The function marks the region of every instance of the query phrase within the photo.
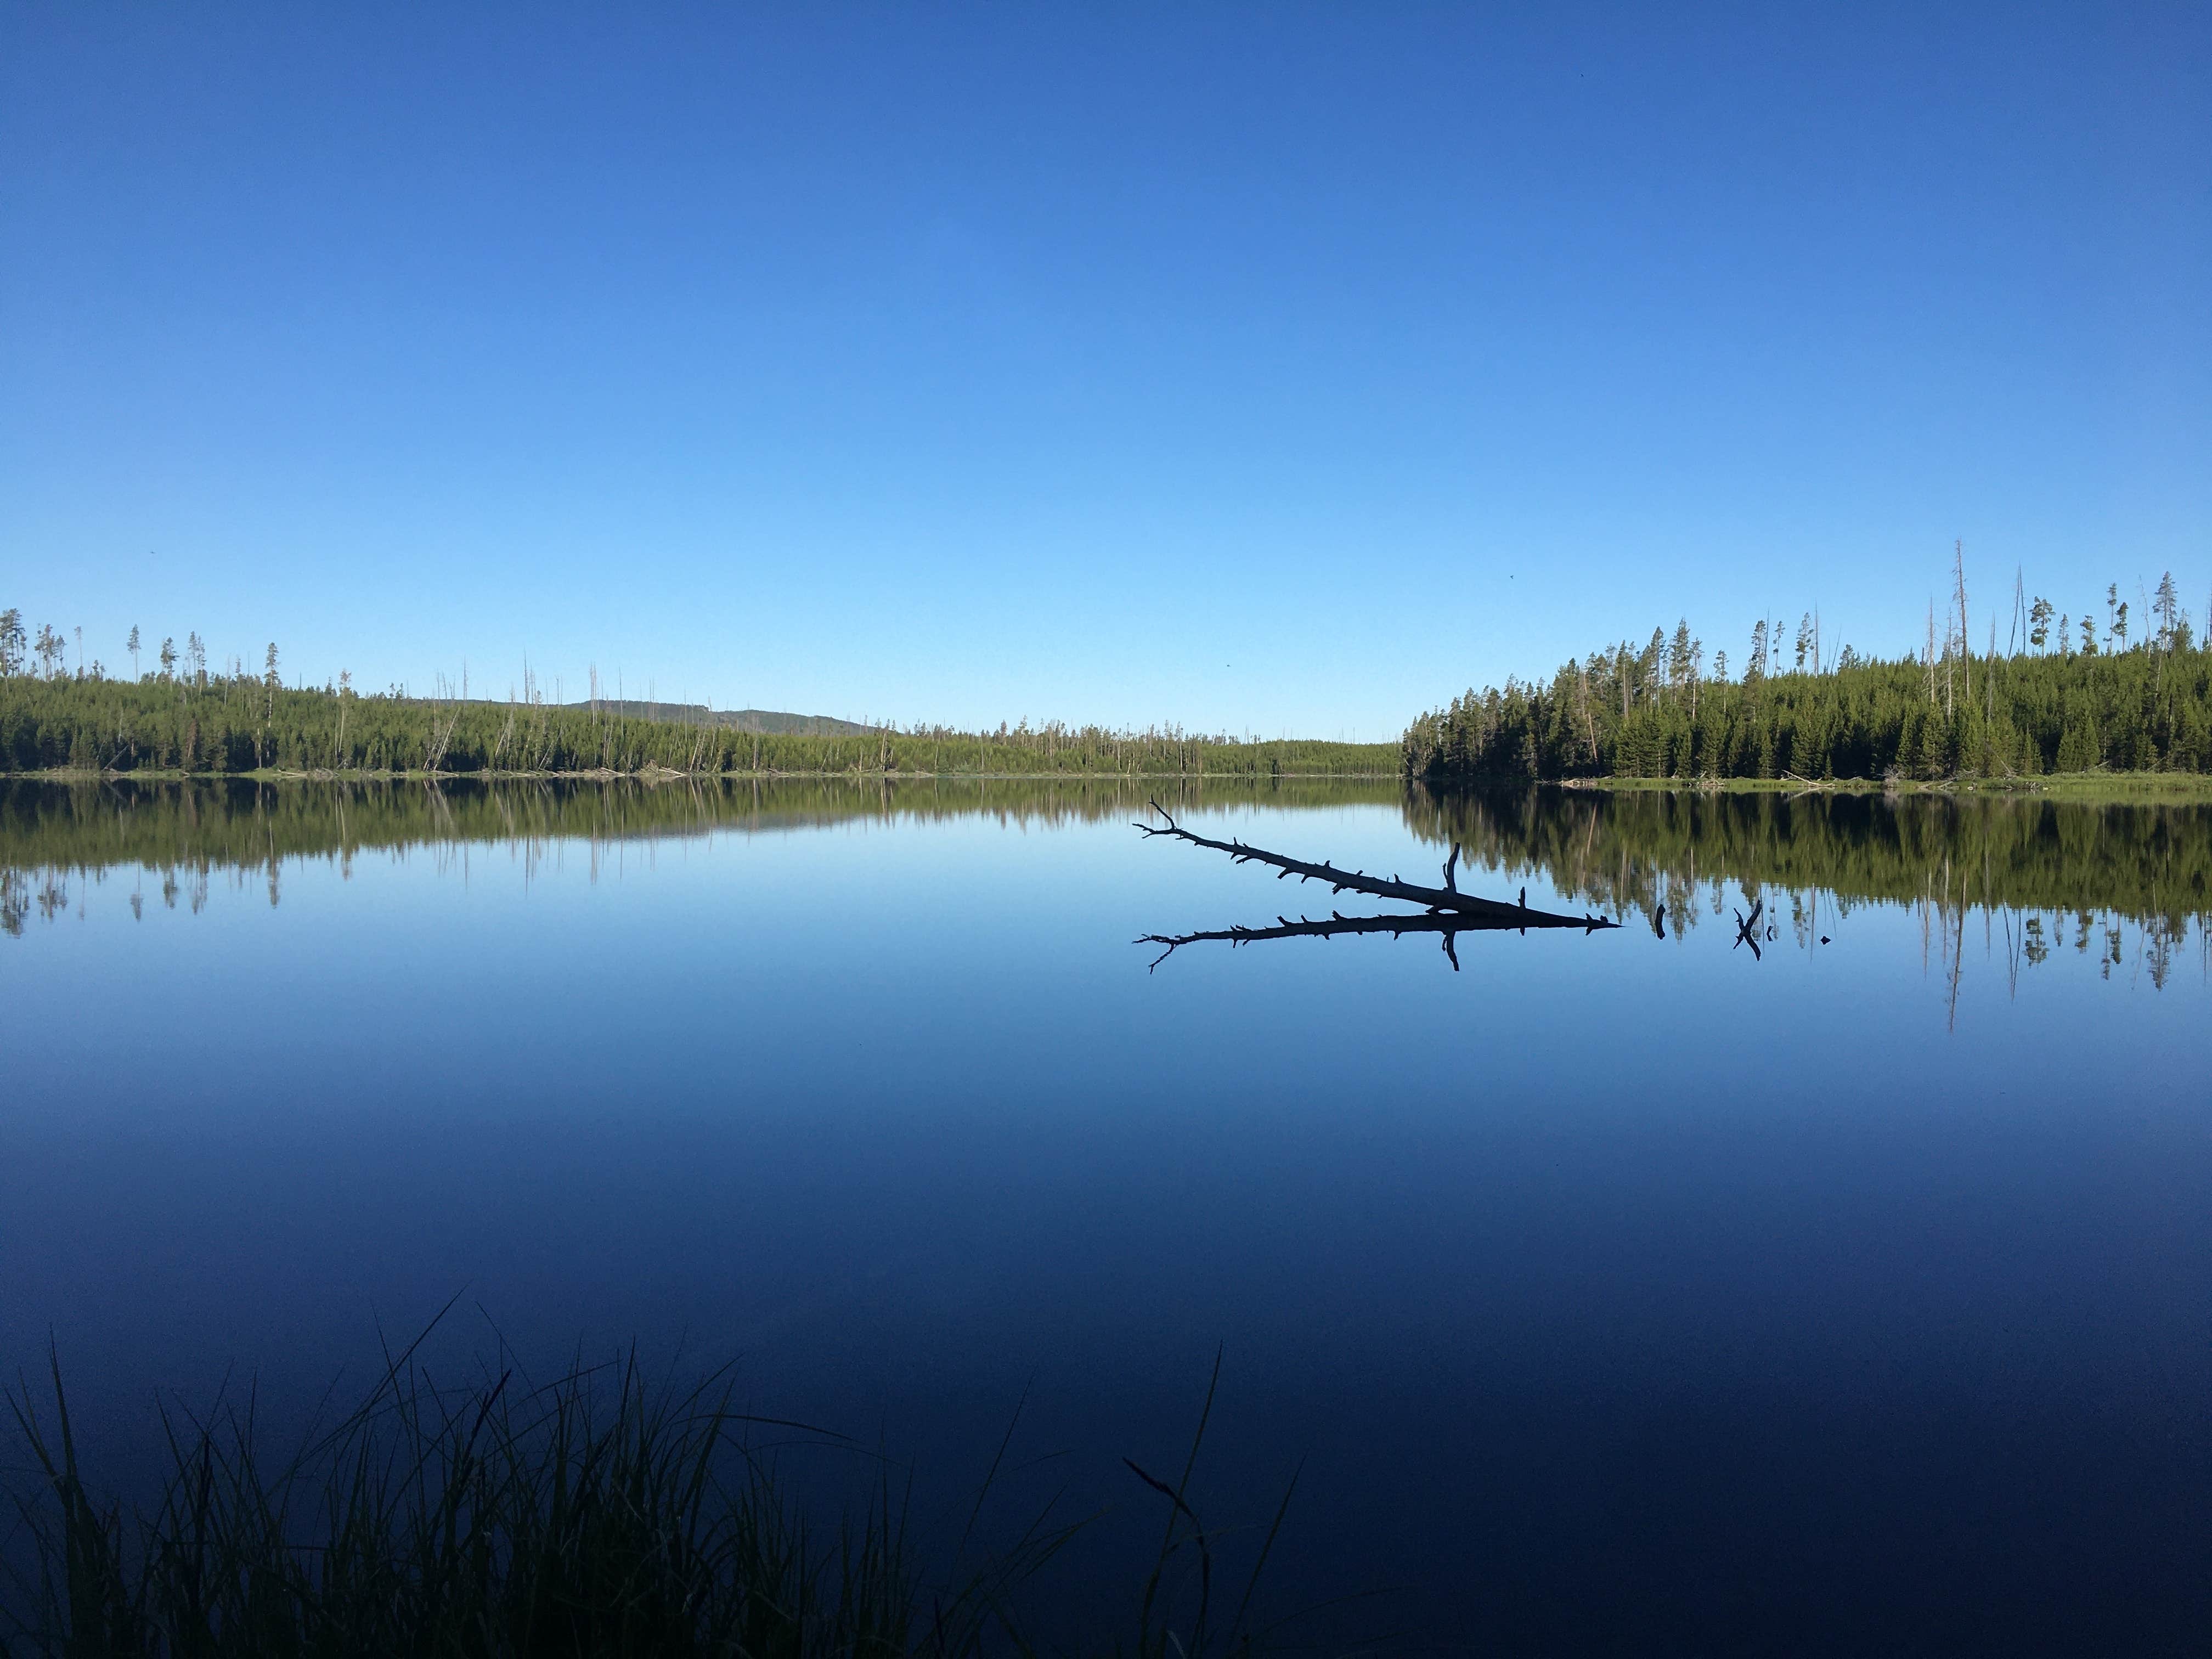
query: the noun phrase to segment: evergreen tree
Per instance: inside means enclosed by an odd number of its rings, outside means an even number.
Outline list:
[[[0,772],[27,772],[83,763],[125,773],[145,768],[240,773],[264,765],[287,770],[422,770],[432,757],[441,772],[802,773],[884,775],[969,771],[998,775],[1256,776],[1388,775],[1399,766],[1395,745],[1296,742],[1260,743],[1168,729],[1140,732],[1027,724],[988,734],[957,733],[942,727],[876,727],[842,734],[763,733],[726,720],[638,718],[611,709],[516,701],[502,705],[356,695],[346,674],[331,691],[286,686],[279,660],[265,652],[262,673],[246,674],[235,661],[210,678],[206,694],[179,696],[173,679],[136,681],[12,677],[0,683]],[[1565,727],[1549,696],[1516,683],[1509,697],[1468,700],[1489,733],[1530,767],[1565,741]]]
[[[1847,645],[1827,672],[1776,675],[1770,670],[1775,638],[1771,618],[1753,629],[1752,661],[1737,684],[1728,684],[1724,653],[1716,659],[1713,679],[1694,696],[1650,695],[1637,684],[1656,647],[1615,644],[1571,661],[1546,684],[1509,680],[1504,690],[1471,690],[1410,725],[1401,744],[1408,773],[1431,778],[1497,776],[1850,777],[2033,775],[2100,768],[2212,772],[2212,653],[2185,644],[2165,650],[2100,650],[2088,618],[2081,650],[1988,663],[1969,695],[1954,612],[1948,647],[1887,661],[1868,659]],[[1679,626],[1665,656],[1669,668],[1688,656]],[[2170,638],[2188,640],[2185,620],[2177,615]]]

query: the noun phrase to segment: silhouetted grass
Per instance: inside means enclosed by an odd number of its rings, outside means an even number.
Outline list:
[[[905,1495],[876,1459],[868,1497],[830,1530],[813,1526],[778,1484],[776,1456],[799,1442],[867,1455],[828,1431],[735,1411],[726,1371],[692,1387],[655,1383],[631,1359],[532,1385],[510,1368],[456,1389],[435,1385],[413,1346],[392,1358],[367,1401],[278,1465],[264,1462],[252,1395],[202,1419],[165,1410],[167,1465],[157,1501],[132,1513],[95,1494],[83,1470],[58,1363],[48,1389],[21,1384],[8,1402],[29,1462],[0,1601],[0,1655],[75,1659],[197,1659],[200,1655],[335,1659],[341,1656],[745,1656],[751,1659],[855,1659],[1032,1652],[1017,1604],[1024,1585],[1081,1529],[1042,1513],[996,1553],[929,1581],[910,1542]],[[1279,1510],[1234,1612],[1223,1621],[1213,1586],[1213,1535],[1200,1526],[1187,1491],[1214,1395],[1212,1387],[1181,1479],[1172,1486],[1136,1470],[1167,1501],[1168,1525],[1128,1632],[1103,1632],[1086,1650],[1164,1659],[1257,1652],[1251,1594],[1283,1517]]]

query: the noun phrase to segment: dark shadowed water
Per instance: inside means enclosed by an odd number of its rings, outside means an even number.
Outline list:
[[[0,809],[0,1362],[29,1369],[52,1337],[115,1468],[151,1454],[157,1388],[197,1401],[251,1374],[269,1401],[309,1399],[463,1294],[441,1337],[468,1352],[505,1340],[538,1364],[636,1338],[649,1353],[738,1358],[751,1404],[848,1430],[920,1468],[923,1506],[974,1486],[1020,1400],[1015,1490],[1152,1523],[1152,1500],[1119,1462],[1178,1463],[1218,1350],[1222,1386],[1194,1489],[1209,1524],[1260,1522],[1304,1466],[1269,1584],[1285,1608],[1382,1588],[1320,1624],[1507,1654],[2196,1652],[2212,1632],[2211,812],[2197,808],[1536,793],[1436,800],[1362,785],[1182,793],[1175,810],[1200,832],[1429,882],[1456,838],[1469,890],[1623,920],[1618,932],[1463,934],[1455,971],[1432,936],[1188,945],[1157,966],[1135,936],[1389,908],[1133,831],[1145,789],[986,786],[143,790],[7,787]],[[1071,1571],[1069,1605],[1121,1606]],[[1756,956],[1735,925],[1759,900]]]

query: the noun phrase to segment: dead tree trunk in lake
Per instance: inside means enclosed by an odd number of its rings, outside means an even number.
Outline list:
[[[1167,946],[1153,967],[1182,945],[1204,940],[1227,940],[1234,945],[1266,939],[1387,933],[1395,937],[1409,933],[1442,934],[1443,951],[1458,970],[1455,936],[1466,931],[1526,931],[1530,928],[1576,928],[1587,932],[1617,927],[1619,923],[1586,914],[1579,917],[1532,909],[1525,902],[1525,887],[1519,904],[1483,898],[1460,891],[1455,876],[1460,852],[1455,842],[1443,868],[1443,888],[1406,883],[1395,874],[1387,880],[1322,863],[1303,861],[1235,841],[1220,842],[1185,830],[1154,800],[1151,807],[1165,823],[1164,828],[1140,823],[1134,825],[1146,837],[1165,836],[1228,854],[1236,863],[1255,862],[1276,869],[1279,880],[1296,874],[1303,882],[1321,881],[1334,893],[1352,891],[1423,905],[1424,914],[1351,917],[1334,912],[1326,920],[1276,918],[1277,927],[1259,928],[1234,927],[1175,935],[1147,934],[1135,941]]]

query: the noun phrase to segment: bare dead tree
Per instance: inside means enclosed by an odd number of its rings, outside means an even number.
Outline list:
[[[434,775],[440,771],[457,726],[459,713],[457,708],[449,708],[442,719],[434,711],[431,719],[431,727],[426,745],[425,772]]]
[[[1460,850],[1455,844],[1443,869],[1446,885],[1439,888],[1406,883],[1395,875],[1387,880],[1320,863],[1299,860],[1237,842],[1223,842],[1200,836],[1183,829],[1155,800],[1149,803],[1154,812],[1167,822],[1164,829],[1140,823],[1133,825],[1146,836],[1167,836],[1230,855],[1234,862],[1257,862],[1279,870],[1278,880],[1297,874],[1302,881],[1321,881],[1334,892],[1353,891],[1424,905],[1431,913],[1451,912],[1500,922],[1508,927],[1611,927],[1617,924],[1590,915],[1574,917],[1531,910],[1525,906],[1487,899],[1459,891],[1454,875]]]
[[[1508,921],[1471,919],[1454,914],[1356,916],[1349,917],[1333,912],[1328,919],[1317,921],[1302,916],[1296,921],[1279,915],[1276,926],[1254,928],[1239,926],[1173,935],[1146,934],[1133,942],[1161,945],[1166,947],[1150,966],[1154,969],[1182,945],[1206,941],[1227,941],[1233,946],[1274,939],[1382,934],[1396,939],[1407,933],[1442,935],[1443,950],[1455,972],[1460,969],[1454,942],[1460,933],[1526,931]],[[1568,921],[1563,924],[1580,927],[1612,927],[1618,924],[1602,921]],[[1559,926],[1561,921],[1529,922],[1529,926]]]
[[[1967,592],[1963,568],[1963,538],[1954,540],[1954,581],[1958,635],[1958,652],[1962,663],[1966,695],[1971,709],[1971,643],[1968,630]]]
[[[1618,922],[1586,914],[1579,917],[1529,908],[1523,887],[1519,904],[1494,901],[1460,891],[1455,877],[1461,850],[1455,842],[1443,867],[1443,888],[1407,883],[1394,874],[1389,880],[1299,860],[1234,841],[1221,842],[1185,830],[1154,800],[1149,803],[1166,827],[1139,823],[1133,826],[1147,837],[1165,836],[1228,854],[1235,863],[1255,862],[1276,869],[1279,881],[1294,874],[1303,882],[1321,881],[1334,893],[1351,891],[1423,905],[1420,915],[1347,917],[1333,910],[1328,919],[1318,921],[1303,916],[1296,923],[1279,915],[1274,927],[1208,930],[1178,935],[1147,934],[1134,942],[1161,944],[1166,947],[1153,967],[1182,945],[1206,940],[1227,940],[1234,945],[1266,939],[1376,933],[1437,933],[1455,971],[1460,968],[1454,944],[1457,933],[1474,931],[1526,931],[1529,928],[1574,928],[1588,932],[1618,927]]]

